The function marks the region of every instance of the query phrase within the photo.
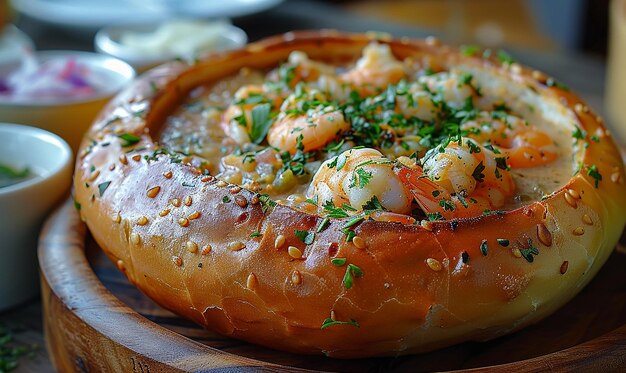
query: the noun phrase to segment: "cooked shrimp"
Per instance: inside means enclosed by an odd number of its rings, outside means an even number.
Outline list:
[[[331,76],[335,75],[335,69],[333,66],[317,61],[310,59],[307,54],[301,51],[294,51],[289,55],[287,63],[286,63],[272,73],[274,80],[278,79],[281,80],[291,87],[295,87],[300,82],[311,82],[316,80],[322,76]]]
[[[461,138],[461,144],[453,141],[440,153],[440,146],[433,149],[427,154],[423,169],[416,167],[402,167],[397,172],[401,180],[408,185],[417,202],[425,213],[440,213],[444,218],[476,216],[486,210],[497,209],[503,207],[507,199],[514,194],[515,184],[505,165],[498,161],[496,155],[488,149],[481,146],[467,138]]]
[[[380,44],[373,42],[363,49],[363,56],[357,61],[356,66],[341,77],[345,81],[354,85],[360,90],[371,91],[366,88],[384,89],[388,84],[395,84],[402,80],[405,75],[404,65],[394,57],[389,46],[385,44]]]
[[[298,149],[298,143],[302,145],[302,150],[306,152],[319,149],[330,142],[344,132],[350,129],[350,125],[345,119],[341,111],[331,102],[327,101],[325,95],[318,91],[313,90],[303,93],[290,95],[284,102],[281,108],[281,112],[268,132],[267,139],[270,145],[281,150],[294,154]]]
[[[315,175],[307,192],[308,197],[318,199],[320,208],[329,201],[336,206],[342,206],[344,203],[359,211],[375,196],[380,202],[383,207],[393,213],[408,214],[411,210],[412,197],[409,191],[393,171],[393,164],[378,151],[370,148],[350,149],[324,162]]]
[[[476,119],[465,123],[461,126],[462,130],[469,132],[468,137],[472,138],[483,144],[490,143],[500,148],[501,152],[507,156],[509,165],[514,168],[523,168],[539,166],[555,160],[558,156],[558,152],[556,146],[550,137],[543,131],[514,115],[504,114],[495,116],[486,112],[481,112]]]

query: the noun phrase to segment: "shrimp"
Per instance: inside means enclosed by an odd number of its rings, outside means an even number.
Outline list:
[[[233,103],[225,110],[222,119],[221,126],[227,136],[234,140],[237,144],[244,144],[252,142],[249,134],[253,124],[252,111],[259,104],[269,104],[273,107],[277,107],[281,98],[271,92],[267,92],[262,86],[254,85],[248,85],[240,88],[235,94]]]
[[[355,67],[340,77],[344,81],[350,83],[363,93],[370,93],[378,89],[383,89],[390,84],[396,84],[405,77],[405,72],[404,65],[394,57],[388,44],[379,44],[374,42],[365,47],[363,51],[363,55],[357,62]]]
[[[344,132],[350,129],[350,125],[344,117],[342,112],[337,108],[333,102],[328,101],[324,94],[316,90],[310,90],[303,93],[298,92],[291,95],[283,102],[280,113],[269,130],[267,136],[268,143],[275,148],[294,154],[300,145],[304,152],[320,149]]]
[[[409,186],[410,190],[421,209],[427,214],[438,213],[445,218],[473,217],[480,214],[485,210],[499,209],[504,206],[508,198],[512,196],[515,190],[515,184],[506,166],[501,163],[493,152],[467,138],[461,138],[461,142],[451,142],[443,149],[439,146],[429,151],[425,158],[423,169],[419,167],[402,167],[397,170],[397,174],[404,184]]]
[[[476,118],[461,125],[461,130],[468,132],[468,137],[474,139],[483,144],[488,143],[500,147],[500,151],[507,156],[509,165],[514,168],[524,168],[540,166],[553,161],[558,157],[558,152],[555,144],[547,134],[518,117],[510,114],[490,114],[482,111]]]
[[[402,214],[410,213],[413,196],[394,172],[392,162],[386,158],[377,150],[369,148],[360,148],[348,150],[335,157],[325,161],[314,176],[307,193],[308,198],[318,198],[320,208],[330,202],[335,206],[347,205],[360,212],[366,204],[376,197],[384,208],[393,213]]]
[[[287,63],[284,64],[278,69],[273,72],[273,79],[277,79],[281,80],[289,86],[294,87],[300,82],[311,82],[316,80],[323,76],[335,76],[335,68],[331,66],[318,61],[311,60],[306,53],[299,51],[294,51],[289,55]]]

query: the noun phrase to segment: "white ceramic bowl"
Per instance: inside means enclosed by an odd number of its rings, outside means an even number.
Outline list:
[[[89,127],[105,104],[118,92],[134,79],[135,75],[134,69],[123,61],[103,54],[73,51],[44,51],[36,53],[37,59],[43,62],[59,58],[71,58],[106,77],[106,87],[95,94],[82,97],[65,97],[61,96],[52,100],[31,99],[27,100],[21,99],[17,101],[13,99],[0,96],[0,121],[17,123],[35,126],[57,134],[67,141],[72,149],[76,152],[84,133]],[[17,63],[8,63],[0,66],[0,76],[5,76],[19,67]]]
[[[36,252],[39,233],[43,222],[47,215],[58,202],[69,193],[72,173],[73,154],[68,144],[58,136],[37,128],[19,125],[0,123],[0,163],[14,167],[18,169],[27,167],[37,175],[21,182],[0,188],[0,311],[35,297],[39,291],[39,282]]]
[[[178,55],[167,53],[147,53],[127,46],[121,43],[122,35],[127,32],[147,33],[155,31],[162,24],[158,22],[153,23],[139,24],[125,26],[119,25],[103,28],[96,34],[94,43],[96,51],[107,54],[125,61],[131,65],[139,72],[143,72],[150,68],[177,58],[193,59],[195,56],[191,54],[187,55]],[[239,48],[243,46],[247,43],[247,34],[241,29],[231,24],[227,24],[217,40],[215,48],[210,50],[205,50],[201,53],[207,53]]]

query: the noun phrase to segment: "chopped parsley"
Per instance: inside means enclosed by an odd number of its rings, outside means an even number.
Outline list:
[[[270,114],[271,110],[271,104],[267,103],[265,104],[261,104],[254,107],[251,112],[252,121],[252,125],[250,131],[250,138],[252,142],[256,144],[260,144],[265,138],[270,127],[272,123]]]
[[[587,175],[592,177],[595,181],[595,187],[598,188],[599,184],[599,183],[602,179],[602,176],[599,171],[597,166],[595,165],[596,164],[589,166],[587,170]]]
[[[98,186],[99,196],[102,197],[105,192],[110,185],[111,183],[111,181],[105,181],[107,182],[100,183]]]
[[[483,256],[487,256],[488,252],[488,247],[487,240],[483,240],[480,245],[480,250]]]
[[[315,232],[311,231],[295,230],[294,232],[295,236],[301,240],[301,241],[307,245],[308,245],[312,244],[315,238]]]
[[[356,327],[360,327],[357,321],[353,319],[349,321],[341,321],[333,320],[330,318],[326,318],[323,323],[320,329],[324,329],[331,326],[336,325],[351,325]]]
[[[482,160],[476,167],[473,172],[472,175],[473,178],[478,182],[483,182],[484,180],[485,175],[483,173],[484,169],[485,171],[485,167]]]
[[[129,147],[134,145],[138,143],[141,139],[140,137],[132,134],[126,133],[118,135],[118,137],[122,140],[121,145],[123,147]]]
[[[521,255],[531,264],[534,260],[534,255],[538,255],[540,253],[539,252],[538,248],[534,247],[530,238],[528,241],[528,247],[520,250]]]
[[[353,264],[348,264],[347,267],[342,283],[343,283],[343,285],[346,289],[350,289],[353,285],[354,281],[354,278],[358,278],[363,277],[364,273],[359,267]]]

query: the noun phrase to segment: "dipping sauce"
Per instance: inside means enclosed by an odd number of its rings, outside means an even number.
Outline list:
[[[13,167],[3,163],[0,163],[0,188],[5,187],[16,184],[23,181],[33,178],[36,175],[28,168],[30,167],[25,167],[21,169]]]

